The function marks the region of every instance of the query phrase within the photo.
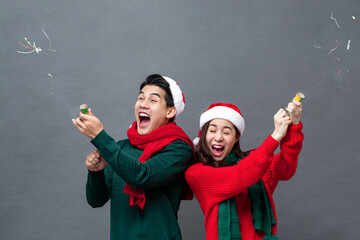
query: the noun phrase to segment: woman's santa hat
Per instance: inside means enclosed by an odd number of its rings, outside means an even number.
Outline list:
[[[161,76],[169,83],[172,96],[174,105],[175,109],[176,107],[177,112],[174,119],[175,119],[184,111],[185,105],[185,99],[183,94],[178,84],[172,79],[166,76]]]
[[[227,103],[213,103],[215,104],[211,104],[209,108],[201,115],[200,120],[200,128],[199,132],[198,137],[193,140],[195,146],[197,144],[200,138],[201,134],[201,130],[204,125],[208,122],[214,119],[218,118],[227,120],[233,124],[238,130],[240,134],[240,136],[242,136],[245,128],[245,122],[243,117],[240,111],[235,105]]]

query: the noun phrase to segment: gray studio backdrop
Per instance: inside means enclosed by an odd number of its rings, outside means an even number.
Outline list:
[[[257,147],[273,131],[273,116],[278,109],[285,106],[299,89],[305,93],[303,117],[305,139],[296,175],[289,181],[280,183],[274,195],[278,217],[278,239],[356,239],[360,237],[359,179],[360,161],[359,102],[360,4],[358,0],[347,1],[307,0],[303,1],[233,0],[222,1],[208,0],[137,1],[131,0],[74,1],[34,0],[0,0],[0,131],[1,135],[0,212],[0,239],[8,240],[31,239],[109,239],[109,204],[99,209],[92,209],[85,201],[85,186],[87,171],[84,164],[86,155],[94,149],[87,138],[80,134],[70,120],[78,115],[80,104],[87,103],[102,122],[109,134],[118,140],[126,137],[126,129],[134,120],[133,108],[141,83],[148,74],[157,73],[169,76],[178,81],[186,97],[186,109],[177,122],[193,139],[197,134],[200,114],[213,102],[232,102],[240,108],[245,118],[246,128],[240,143],[243,151]],[[183,239],[205,239],[204,220],[198,201],[182,201],[179,217]],[[16,51],[29,51],[24,37],[42,49],[40,53],[23,54]],[[46,37],[42,30],[46,32],[52,43]]]

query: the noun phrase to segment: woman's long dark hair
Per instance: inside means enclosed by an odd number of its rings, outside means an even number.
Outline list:
[[[205,165],[207,165],[215,167],[219,167],[228,166],[222,161],[215,161],[211,155],[211,151],[208,147],[207,143],[206,142],[206,134],[208,130],[211,121],[208,121],[202,128],[200,138],[198,144],[196,145],[195,152],[195,158],[196,162],[201,162]],[[245,154],[240,148],[240,143],[239,145],[240,140],[238,140],[234,145],[232,151],[233,152],[240,158],[244,158]],[[236,136],[239,136],[240,134],[237,128],[235,127],[234,127],[236,131]]]

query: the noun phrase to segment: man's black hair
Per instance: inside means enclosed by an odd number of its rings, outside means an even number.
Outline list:
[[[141,85],[140,88],[140,92],[145,86],[150,85],[154,85],[159,87],[164,90],[166,94],[165,93],[164,99],[165,97],[167,107],[174,107],[174,104],[172,94],[171,92],[169,83],[160,75],[158,74],[151,74],[153,75],[149,75],[146,79]]]
[[[154,85],[159,87],[165,91],[165,95],[164,98],[166,102],[166,106],[169,107],[174,107],[174,103],[173,98],[170,87],[170,84],[159,74],[151,74],[153,75],[149,75],[146,79],[141,85],[140,88],[140,92],[145,86],[150,85]],[[168,121],[170,122],[174,121],[175,116]]]

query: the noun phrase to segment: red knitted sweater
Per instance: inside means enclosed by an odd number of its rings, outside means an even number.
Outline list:
[[[289,180],[295,173],[297,165],[298,157],[302,147],[303,136],[302,129],[302,122],[297,125],[290,125],[286,136],[281,140],[280,145],[281,150],[277,155],[273,155],[279,143],[269,135],[266,139],[257,149],[251,151],[249,155],[242,160],[237,165],[226,167],[215,168],[198,163],[190,167],[185,173],[185,177],[192,190],[196,196],[205,215],[206,240],[218,240],[218,211],[220,202],[226,199],[236,196],[237,210],[240,222],[240,229],[242,236],[242,240],[260,240],[265,234],[255,231],[252,221],[250,202],[247,189],[248,187],[262,179],[264,183],[276,219],[275,208],[272,195],[280,179],[281,180]],[[272,234],[276,235],[277,226],[273,225],[272,230]]]

